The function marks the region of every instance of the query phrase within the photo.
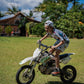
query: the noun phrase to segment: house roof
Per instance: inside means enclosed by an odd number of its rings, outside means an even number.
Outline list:
[[[14,14],[10,14],[12,15],[7,15],[3,17],[0,18],[0,20],[4,20],[9,18],[14,17]]]
[[[23,14],[24,13],[19,12],[17,13],[14,15],[14,14],[3,17],[0,19],[0,22],[4,22],[14,18],[18,16],[19,15],[21,15],[25,17],[30,21],[38,23],[39,23],[41,22],[27,17]]]

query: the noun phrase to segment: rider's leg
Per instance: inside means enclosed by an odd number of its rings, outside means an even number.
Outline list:
[[[52,75],[56,75],[60,73],[60,69],[58,68],[60,68],[59,61],[59,54],[62,52],[60,50],[56,50],[55,55],[56,68],[52,73]]]
[[[55,52],[55,56],[54,54],[55,57],[56,67],[57,68],[61,67],[59,65],[59,54],[62,52],[60,50],[56,50]]]
[[[50,49],[49,52],[51,54],[56,50],[54,49]]]

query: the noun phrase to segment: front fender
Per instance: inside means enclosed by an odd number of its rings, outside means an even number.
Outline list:
[[[21,65],[31,60],[33,60],[33,57],[28,57],[26,58],[19,63]]]

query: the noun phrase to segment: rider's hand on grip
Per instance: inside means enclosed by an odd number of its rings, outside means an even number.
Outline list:
[[[37,44],[40,44],[42,42],[39,40],[38,39]]]

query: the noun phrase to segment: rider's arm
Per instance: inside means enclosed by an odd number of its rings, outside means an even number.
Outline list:
[[[48,37],[48,34],[47,34],[43,36],[40,40],[41,41]]]
[[[55,46],[56,48],[63,44],[64,44],[64,40],[63,39],[60,43]]]
[[[63,40],[63,36],[62,38],[57,32],[56,35],[58,38],[60,42],[55,46],[50,47],[53,49],[56,48],[65,43],[64,38]]]
[[[53,49],[58,47],[63,44],[64,44],[64,40],[63,39],[60,43],[55,46],[50,47]]]

